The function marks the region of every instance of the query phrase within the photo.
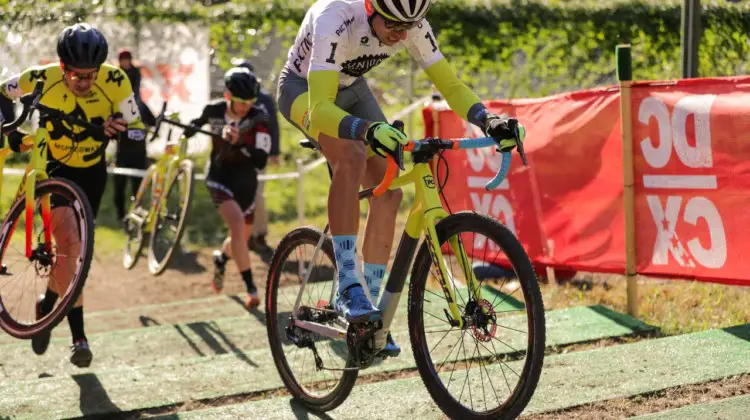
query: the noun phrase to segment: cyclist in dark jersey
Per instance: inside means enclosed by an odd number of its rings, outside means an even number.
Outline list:
[[[226,264],[230,257],[234,259],[248,290],[244,305],[250,309],[260,304],[253,281],[247,244],[251,233],[258,172],[265,168],[271,147],[271,139],[267,123],[267,113],[254,105],[260,87],[254,74],[245,68],[233,68],[225,74],[225,100],[209,104],[204,109],[200,117],[190,122],[198,128],[208,123],[217,134],[212,139],[212,148],[206,185],[214,203],[230,231],[220,250],[214,251],[215,271],[212,284],[215,293],[222,291]],[[195,133],[186,130],[185,134],[188,138]]]

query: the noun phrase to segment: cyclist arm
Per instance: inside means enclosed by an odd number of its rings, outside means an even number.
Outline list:
[[[261,93],[259,97],[259,101],[264,106],[267,111],[268,117],[268,128],[271,139],[271,146],[269,156],[278,156],[280,153],[280,133],[276,106],[273,99],[269,94]]]
[[[484,128],[484,118],[487,112],[486,108],[479,98],[462,82],[458,78],[455,72],[441,53],[435,36],[426,18],[422,23],[410,31],[409,36],[405,42],[411,55],[422,67],[430,79],[446,100],[451,108],[459,115],[471,123],[481,128]]]
[[[480,128],[484,128],[484,122],[488,111],[477,95],[462,82],[458,78],[455,72],[445,59],[442,59],[425,70],[429,78],[444,97],[451,108],[461,117]]]
[[[188,124],[197,128],[201,128],[203,126],[208,123],[209,117],[209,107],[207,104],[204,108],[200,116],[190,121]],[[187,128],[183,131],[183,135],[187,138],[193,137],[197,132],[194,130]]]
[[[15,117],[14,105],[12,101],[5,97],[0,94],[0,123],[14,121]]]
[[[115,90],[116,94],[113,95],[114,109],[113,116],[117,116],[121,115],[121,119],[125,121],[125,131],[116,134],[114,138],[127,141],[145,141],[145,127],[141,119],[139,108],[129,79],[124,73],[122,79],[115,77],[105,82],[104,86]],[[114,72],[122,72],[122,70],[118,69]],[[120,79],[120,84],[115,81]]]
[[[270,133],[270,128],[266,122],[258,122],[255,127],[255,139],[254,146],[247,146],[250,157],[253,164],[258,170],[263,170],[266,166],[267,162],[272,146],[272,139]]]
[[[19,75],[10,78],[0,83],[0,104],[3,110],[9,109],[13,110],[13,103],[22,96],[32,92],[35,84],[32,82],[42,70],[38,67],[33,67],[26,70]],[[9,133],[5,133],[8,137],[8,143],[11,149],[15,152],[21,152],[22,138],[28,134],[18,129]],[[0,124],[9,123],[14,116],[10,115],[4,116],[2,111],[0,111]]]
[[[345,53],[349,48],[349,32],[345,30],[336,34],[336,29],[350,17],[333,2],[332,6],[322,10],[316,19],[312,34],[312,42],[310,66],[308,74],[309,100],[308,108],[309,112],[308,119],[305,123],[307,131],[315,133],[320,132],[329,136],[337,138],[356,140],[364,140],[370,122],[353,116],[346,112],[335,104],[339,86],[339,75],[342,70],[342,63],[346,60]]]

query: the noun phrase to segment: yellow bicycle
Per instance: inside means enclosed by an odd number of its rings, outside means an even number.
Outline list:
[[[270,263],[266,295],[267,330],[274,361],[284,384],[295,399],[318,412],[332,410],[347,398],[360,371],[383,359],[379,351],[384,348],[392,323],[408,323],[408,333],[417,369],[435,402],[450,418],[471,419],[501,418],[512,419],[520,415],[533,395],[541,373],[545,344],[545,323],[543,302],[536,276],[528,256],[514,234],[495,219],[472,212],[450,213],[441,201],[442,183],[429,164],[445,151],[496,146],[492,138],[455,140],[428,139],[409,143],[406,150],[412,152],[414,166],[409,172],[397,177],[399,167],[390,155],[387,175],[381,185],[360,192],[359,199],[367,199],[410,184],[415,185],[416,195],[382,295],[377,305],[383,315],[381,321],[349,324],[333,307],[338,279],[332,242],[327,225],[323,232],[309,227],[296,228],[282,239]],[[509,262],[517,279],[506,279],[499,288],[485,287],[472,270],[475,262]],[[510,153],[503,153],[501,170],[486,186],[491,190],[499,185],[510,167]],[[400,298],[408,280],[407,317],[397,315]],[[406,333],[393,332],[398,342],[404,342]],[[414,259],[422,232],[426,237]],[[525,163],[522,144],[518,141],[520,155]],[[396,154],[400,163],[403,150]]]
[[[94,217],[88,198],[74,182],[66,179],[50,177],[46,170],[48,145],[50,141],[50,132],[41,124],[34,134],[24,137],[23,144],[31,147],[31,158],[9,210],[0,227],[0,327],[13,337],[27,339],[58,324],[77,300],[84,286],[93,256],[94,234]],[[46,119],[63,121],[71,126],[77,126],[103,136],[102,128],[47,107],[39,103],[42,93],[42,83],[38,83],[33,92],[21,98],[24,110],[16,120],[2,126],[0,137],[0,189],[3,183],[3,173],[6,159],[11,150],[4,134],[13,132],[36,110]],[[60,297],[52,310],[41,318],[37,313],[37,297],[48,288],[56,292]],[[101,150],[107,145],[104,139]]]
[[[181,134],[176,149],[169,146],[159,159],[146,170],[135,196],[131,198],[131,203],[124,221],[127,238],[123,256],[123,266],[129,270],[134,267],[144,246],[145,238],[149,236],[148,269],[154,275],[160,275],[167,267],[182,236],[193,195],[193,163],[187,156],[188,139]],[[157,136],[163,122],[172,126],[213,136],[215,134],[179,123],[178,113],[166,114],[166,103],[157,117],[153,137]],[[172,135],[171,127],[167,135],[168,143]]]

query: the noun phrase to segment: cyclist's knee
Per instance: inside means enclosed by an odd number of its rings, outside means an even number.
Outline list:
[[[331,162],[335,173],[339,173],[348,179],[357,180],[361,180],[365,173],[367,165],[367,155],[365,147],[353,147],[348,150],[346,154],[340,154]]]
[[[235,234],[239,234],[244,232],[245,224],[245,220],[244,216],[240,214],[241,215],[233,215],[234,217],[229,218],[226,220],[227,226],[231,233]]]
[[[399,189],[394,190],[390,190],[383,194],[383,197],[390,207],[391,206],[398,208],[401,202],[403,197],[403,192]]]
[[[224,200],[218,207],[218,210],[225,222],[229,230],[236,233],[242,232],[245,224],[245,219],[244,215],[236,201],[232,199]]]
[[[394,190],[390,190],[385,193],[381,196],[377,198],[373,199],[372,205],[379,208],[379,212],[390,211],[397,211],[398,208],[403,197],[403,192],[399,189]]]

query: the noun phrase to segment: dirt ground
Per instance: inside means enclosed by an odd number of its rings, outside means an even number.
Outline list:
[[[122,260],[115,255],[95,255],[84,291],[85,306],[87,311],[109,310],[137,306],[213,296],[211,281],[213,273],[213,263],[211,259],[211,249],[204,249],[181,254],[176,254],[168,269],[160,276],[153,276],[149,273],[144,255],[131,270],[124,269]],[[236,294],[245,292],[245,286],[234,264],[230,261],[227,267],[223,294]],[[268,265],[258,255],[253,253],[251,259],[254,281],[260,292],[264,295]]]

